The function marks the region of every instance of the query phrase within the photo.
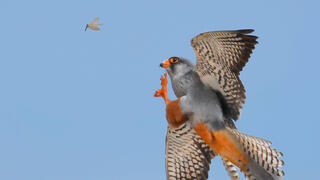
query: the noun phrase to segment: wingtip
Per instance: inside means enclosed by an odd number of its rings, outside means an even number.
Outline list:
[[[241,29],[236,32],[238,32],[246,36],[246,37],[251,39],[255,41],[255,45],[256,44],[258,44],[258,41],[256,41],[259,37],[254,35],[247,35],[255,31],[254,29]]]
[[[241,29],[237,30],[237,31],[243,34],[248,34],[254,32],[254,29]]]

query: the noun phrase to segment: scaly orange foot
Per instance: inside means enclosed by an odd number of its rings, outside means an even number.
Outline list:
[[[161,76],[161,84],[162,88],[157,90],[154,95],[154,97],[162,97],[167,105],[170,101],[168,98],[167,89],[167,81],[168,83],[167,77],[167,73],[165,73],[163,78],[163,76]]]

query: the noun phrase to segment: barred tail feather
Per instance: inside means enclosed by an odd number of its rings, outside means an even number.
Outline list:
[[[235,167],[231,162],[223,158],[222,159],[223,163],[226,170],[231,180],[240,180],[240,178],[236,168]]]
[[[271,143],[270,141],[265,140],[261,138],[254,137],[240,132],[235,129],[230,129],[232,133],[240,143],[243,150],[248,156],[250,159],[249,167],[247,168],[247,172],[243,172],[248,180],[261,179],[281,179],[282,176],[284,176],[284,171],[280,168],[284,165],[284,161],[280,159],[283,154],[274,148],[270,147]],[[256,176],[260,176],[259,178]]]
[[[270,173],[267,171],[262,167],[254,161],[252,160],[251,160],[248,166],[246,171],[244,172],[243,172],[247,180],[282,180],[282,176],[279,176],[275,174]]]

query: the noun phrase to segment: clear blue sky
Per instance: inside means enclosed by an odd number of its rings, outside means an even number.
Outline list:
[[[305,179],[315,180],[319,178],[319,125],[320,57],[319,53],[320,27],[319,1],[272,0],[266,1],[218,1],[214,0],[202,1],[173,0],[161,1],[140,0],[132,1],[105,1],[101,0],[83,1],[67,1],[1,0],[0,5],[1,34],[0,47],[1,51],[0,66],[0,179],[7,180],[121,180],[134,179],[145,180],[150,179],[161,180],[165,179],[165,136],[167,124],[165,117],[165,107],[163,101],[153,97],[154,90],[160,87],[160,75],[164,72],[159,66],[160,61],[172,56],[181,56],[196,60],[189,40],[196,34],[207,31],[246,28],[252,28],[256,30],[254,34],[260,37],[259,42],[249,62],[241,74],[241,78],[247,90],[247,99],[241,118],[236,124],[241,131],[271,140],[274,146],[284,153],[286,179],[294,180]],[[210,173],[210,179],[227,179],[226,173],[222,167],[220,157],[213,161]],[[84,32],[85,24],[90,22],[94,17],[99,17],[103,26],[99,32],[90,31]],[[171,98],[175,98],[171,90]]]

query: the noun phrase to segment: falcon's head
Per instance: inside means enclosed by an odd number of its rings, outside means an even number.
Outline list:
[[[195,68],[194,64],[188,60],[184,58],[180,57],[172,57],[162,62],[160,65],[163,68],[165,68],[169,75],[171,79],[182,76],[187,73],[194,70]]]

